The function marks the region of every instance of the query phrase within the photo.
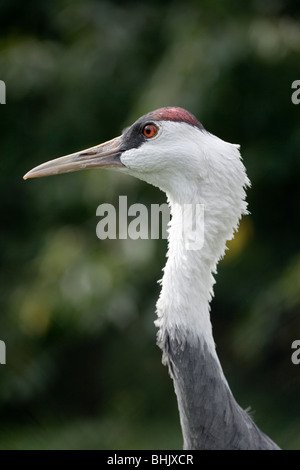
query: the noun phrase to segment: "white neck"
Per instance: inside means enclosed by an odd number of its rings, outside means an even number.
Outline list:
[[[241,216],[246,211],[246,204],[242,196],[233,206],[224,199],[224,194],[218,194],[218,187],[214,187],[213,183],[198,182],[194,183],[189,182],[185,187],[184,195],[168,196],[172,217],[169,228],[168,249],[168,258],[164,271],[160,296],[157,303],[157,319],[155,323],[159,329],[158,340],[166,331],[183,342],[188,335],[190,341],[200,339],[206,343],[211,353],[215,355],[215,348],[210,317],[210,302],[213,296],[214,277],[219,259],[223,256],[226,248],[226,240],[231,239]],[[204,243],[200,249],[188,249],[186,242],[195,235],[195,226],[184,225],[184,237],[180,238],[178,234],[182,223],[182,211],[194,206],[194,216],[196,212],[195,208],[196,204],[202,204],[204,208]],[[203,222],[200,213],[196,222],[199,228]]]

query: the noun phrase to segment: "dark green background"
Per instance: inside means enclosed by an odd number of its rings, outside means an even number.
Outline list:
[[[96,207],[104,201],[117,205],[119,195],[127,195],[129,203],[164,203],[164,193],[133,178],[113,172],[95,170],[24,182],[21,176],[39,163],[110,139],[141,115],[165,105],[179,105],[194,113],[208,130],[227,141],[239,143],[252,185],[248,193],[250,215],[243,219],[239,232],[219,268],[211,312],[217,349],[232,391],[243,408],[251,406],[254,419],[283,448],[300,448],[300,366],[291,364],[292,342],[300,337],[300,255],[299,248],[300,106],[291,104],[292,82],[300,78],[300,42],[299,1],[209,1],[121,2],[88,0],[39,2],[12,0],[0,3],[0,77],[7,85],[7,103],[0,108],[1,253],[0,338],[7,346],[7,365],[0,365],[0,449],[181,449],[182,443],[176,401],[171,382],[155,341],[155,307],[166,249],[166,240],[98,240],[96,236]]]

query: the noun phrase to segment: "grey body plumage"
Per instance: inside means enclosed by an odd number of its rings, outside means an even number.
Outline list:
[[[159,344],[163,351],[163,361],[168,366],[170,374],[173,380],[179,409],[184,442],[184,449],[211,450],[279,450],[278,446],[258,428],[246,411],[241,408],[237,403],[227,383],[223,377],[216,359],[211,354],[207,345],[199,340],[195,345],[188,341],[181,342],[177,339],[172,339],[169,334],[165,333],[164,338]]]

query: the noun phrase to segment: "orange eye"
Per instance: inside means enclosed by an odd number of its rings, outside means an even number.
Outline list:
[[[148,138],[152,138],[156,135],[158,131],[158,127],[156,125],[152,124],[148,124],[146,125],[145,125],[142,131],[143,135]]]

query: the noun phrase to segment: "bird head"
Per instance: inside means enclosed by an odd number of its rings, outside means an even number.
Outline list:
[[[238,186],[242,189],[245,184],[245,175],[244,168],[240,161],[238,146],[225,142],[206,131],[200,122],[190,112],[178,107],[164,107],[151,112],[141,117],[133,124],[124,130],[122,135],[102,144],[45,163],[34,168],[25,175],[23,179],[47,176],[93,168],[113,168],[131,175],[159,187],[169,195],[173,196],[180,192],[185,197],[188,188],[194,185],[208,187],[212,190],[215,185],[215,191],[224,184],[229,189],[232,185],[232,178],[238,177],[239,181]]]

